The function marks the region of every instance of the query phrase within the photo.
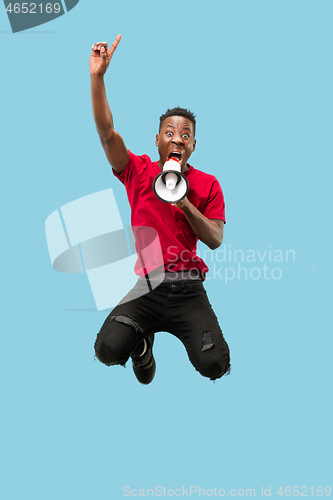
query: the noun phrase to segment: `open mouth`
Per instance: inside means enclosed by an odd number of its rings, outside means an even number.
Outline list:
[[[179,152],[171,152],[168,157],[168,159],[173,158],[177,159],[180,163],[182,156],[183,155]]]

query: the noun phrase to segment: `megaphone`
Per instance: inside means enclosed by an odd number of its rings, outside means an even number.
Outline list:
[[[156,196],[162,201],[169,203],[176,203],[185,198],[189,190],[189,184],[187,178],[181,172],[181,167],[179,161],[174,158],[170,158],[165,163],[163,167],[163,171],[157,175],[153,182],[153,190]]]

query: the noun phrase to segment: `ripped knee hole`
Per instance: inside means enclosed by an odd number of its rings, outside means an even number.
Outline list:
[[[204,351],[212,349],[215,345],[215,344],[212,337],[212,333],[209,329],[208,331],[203,332],[202,339],[202,349],[200,350]]]
[[[137,333],[143,333],[143,330],[136,320],[128,316],[122,315],[115,315],[117,316],[112,316],[111,319],[112,320],[128,325],[134,328]]]

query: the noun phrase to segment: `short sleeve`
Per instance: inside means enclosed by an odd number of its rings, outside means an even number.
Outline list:
[[[212,184],[210,192],[203,212],[203,215],[209,219],[218,219],[223,220],[226,224],[225,211],[225,205],[223,193],[219,183],[216,178]]]
[[[112,171],[113,173],[125,186],[129,184],[134,176],[140,172],[146,165],[149,159],[146,155],[138,156],[134,155],[131,151],[128,150],[129,154],[129,159],[127,164],[123,171],[119,175],[113,168]]]

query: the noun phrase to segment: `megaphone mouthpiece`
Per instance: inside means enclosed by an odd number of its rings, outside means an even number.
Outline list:
[[[163,171],[170,170],[174,170],[180,172],[181,172],[181,168],[179,160],[176,158],[172,157],[168,159],[167,159],[163,167]]]

